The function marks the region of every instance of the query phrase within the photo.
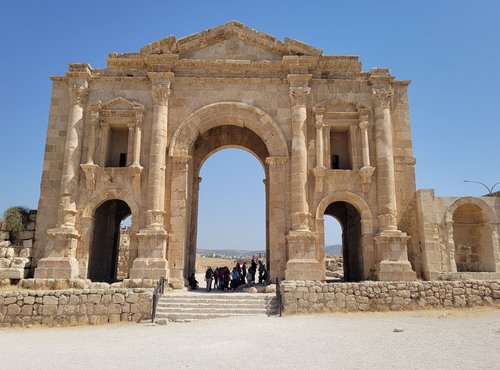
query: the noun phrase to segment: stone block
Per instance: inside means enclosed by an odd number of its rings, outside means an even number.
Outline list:
[[[21,308],[19,305],[12,303],[7,306],[7,310],[6,314],[11,316],[18,315],[21,313]]]
[[[55,304],[45,304],[42,306],[41,313],[44,316],[55,316],[57,312],[57,307],[59,307]]]
[[[29,258],[16,257],[12,259],[11,266],[10,265],[11,268],[22,269],[29,268],[29,267],[31,263],[31,259]]]
[[[42,300],[43,305],[56,305],[60,302],[59,301],[58,297],[54,296],[48,296],[48,295],[43,297],[43,302]]]
[[[22,269],[8,268],[4,268],[6,269],[0,269],[0,279],[21,279],[25,278],[28,274],[28,270]]]
[[[7,268],[9,268],[11,264],[12,260],[13,259],[7,258],[0,258],[0,269]]]

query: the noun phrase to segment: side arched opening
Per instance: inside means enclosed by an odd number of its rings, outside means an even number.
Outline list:
[[[468,203],[459,206],[453,213],[453,238],[455,246],[455,260],[458,272],[495,272],[495,261],[493,251],[491,228],[481,208],[477,204]]]
[[[342,201],[338,201],[330,204],[325,210],[324,215],[328,215],[333,217],[338,220],[342,228],[342,251],[344,276],[343,281],[360,281],[364,278],[363,257],[362,238],[361,217],[357,209],[349,203]]]
[[[118,276],[118,265],[120,245],[121,227],[121,222],[131,215],[131,210],[128,204],[122,200],[114,199],[103,202],[96,210],[94,216],[94,222],[93,235],[89,254],[88,277],[90,280],[98,282],[113,282],[117,280]],[[119,272],[121,277],[126,272]]]

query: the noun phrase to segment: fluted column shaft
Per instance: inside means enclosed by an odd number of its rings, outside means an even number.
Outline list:
[[[58,212],[58,225],[74,229],[76,206],[74,199],[70,196],[77,193],[79,169],[81,158],[81,152],[84,105],[88,96],[88,84],[86,80],[70,80],[70,89],[71,106],[68,120],[62,173],[61,177],[60,196],[60,204]]]
[[[366,115],[361,115],[360,118],[360,122],[357,127],[359,127],[361,132],[362,150],[362,156],[363,164],[362,162],[363,167],[370,167],[369,143],[368,136],[368,129],[369,123]]]
[[[322,168],[326,167],[324,165],[324,148],[323,127],[324,127],[323,122],[323,115],[321,114],[316,114],[316,121],[315,125],[316,131],[316,167]]]
[[[307,97],[310,93],[310,87],[290,87],[290,94],[292,117],[292,135],[291,158],[291,193],[292,229],[297,230],[309,230],[308,219],[309,211],[306,194],[307,168],[307,153],[306,140],[304,128],[307,117],[306,102]]]
[[[168,126],[168,104],[171,92],[170,89],[170,83],[173,77],[173,73],[149,73],[149,76],[152,81],[153,111],[153,120],[151,134],[150,159],[149,170],[147,206],[148,210],[146,214],[148,228],[163,228],[164,203],[165,181],[165,162],[167,138]]]
[[[390,100],[393,93],[393,88],[383,88],[373,89],[373,95],[375,103],[376,149],[378,200],[379,212],[379,223],[381,231],[388,230],[397,230],[396,207],[396,196],[394,166],[393,150],[392,129],[390,106]]]

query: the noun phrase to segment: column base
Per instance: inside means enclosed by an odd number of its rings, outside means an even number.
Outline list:
[[[376,275],[378,280],[383,281],[410,281],[418,279],[414,270],[413,269],[408,259],[407,250],[407,242],[410,237],[405,233],[399,230],[384,230],[374,237],[377,253],[380,260],[376,265]]]
[[[416,272],[412,270],[411,265],[409,261],[393,261],[383,260],[376,265],[376,272],[377,280],[382,281],[412,281],[417,280]]]
[[[139,247],[138,251],[139,255],[134,261],[131,268],[129,278],[132,279],[158,279],[162,277],[168,278],[168,262],[166,258],[166,249],[168,236],[166,231],[162,228],[155,229],[148,229],[140,230],[137,235],[139,242]]]
[[[47,257],[40,260],[34,274],[34,279],[74,279],[78,278],[79,272],[78,261],[73,257]]]
[[[315,243],[316,239],[313,233],[309,231],[300,231],[292,230],[287,236],[288,257],[289,257],[286,265],[285,276],[285,280],[317,280],[315,281],[325,280],[325,271],[324,264],[317,261],[316,254],[316,247]]]
[[[164,258],[136,258],[133,263],[132,267],[130,271],[130,280],[137,279],[154,279],[156,280],[162,277],[168,278],[168,261]]]

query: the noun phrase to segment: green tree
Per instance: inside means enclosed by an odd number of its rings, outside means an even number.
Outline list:
[[[3,215],[3,219],[4,229],[10,232],[10,237],[12,242],[18,242],[20,237],[21,232],[25,230],[28,224],[29,220],[29,210],[25,207],[20,206],[10,207],[11,208],[6,209]]]

